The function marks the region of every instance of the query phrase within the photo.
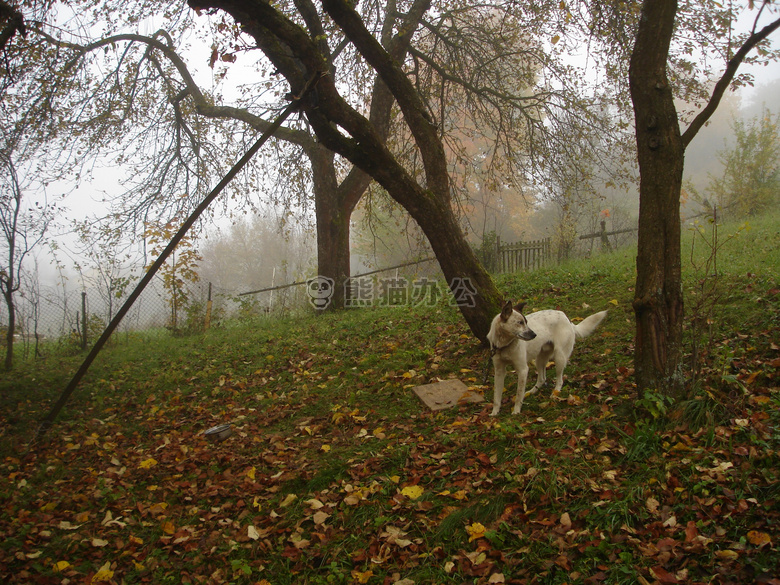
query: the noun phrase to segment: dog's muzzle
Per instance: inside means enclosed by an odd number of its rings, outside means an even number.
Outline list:
[[[529,329],[517,335],[518,338],[522,340],[529,341],[535,338],[536,337],[536,333]]]

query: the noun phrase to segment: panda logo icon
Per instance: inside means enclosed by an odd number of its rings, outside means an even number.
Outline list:
[[[309,301],[315,309],[322,310],[326,309],[330,304],[334,291],[334,280],[329,277],[318,276],[307,280],[307,292],[309,296]]]

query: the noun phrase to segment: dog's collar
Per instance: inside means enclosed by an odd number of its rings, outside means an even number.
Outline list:
[[[514,337],[510,342],[503,346],[494,346],[492,342],[490,342],[491,355],[495,356],[495,355],[508,348],[516,342],[520,338]]]

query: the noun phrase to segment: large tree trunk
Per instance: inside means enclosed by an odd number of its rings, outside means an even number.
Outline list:
[[[643,389],[657,389],[678,396],[683,390],[682,353],[683,304],[681,279],[680,202],[684,157],[684,148],[666,67],[677,7],[676,0],[645,0],[636,41],[631,60],[629,77],[632,102],[634,107],[640,180],[640,204],[636,287],[633,305],[636,317],[635,369],[638,386]]]
[[[350,224],[351,216],[357,203],[368,185],[370,178],[362,172],[357,177],[353,171],[339,186],[337,182],[333,153],[319,144],[307,151],[312,164],[315,200],[315,209],[317,233],[317,258],[318,276],[333,279],[333,294],[328,305],[323,310],[342,309],[345,305],[347,289],[346,284],[351,275],[350,254]]]

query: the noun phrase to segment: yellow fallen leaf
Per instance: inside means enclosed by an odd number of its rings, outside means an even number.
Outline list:
[[[95,574],[92,578],[91,583],[106,582],[111,580],[114,574],[114,571],[110,569],[110,561],[107,561]]]
[[[148,469],[156,465],[157,461],[153,458],[149,458],[141,462],[139,466],[142,469]]]
[[[714,552],[719,559],[726,561],[732,561],[737,560],[739,556],[737,552],[733,550],[719,550]]]
[[[363,572],[358,571],[354,569],[351,573],[353,578],[357,583],[364,584],[368,582],[373,575],[373,571],[370,570]]]
[[[293,503],[297,498],[298,497],[294,494],[288,494],[285,498],[281,503],[281,507],[286,507]]]
[[[466,526],[466,530],[469,535],[469,543],[480,538],[484,537],[486,529],[485,526],[478,522],[476,522],[468,526]]]
[[[69,562],[67,561],[62,560],[55,563],[54,562],[53,568],[55,572],[61,572],[71,566]]]
[[[176,531],[175,525],[170,521],[166,521],[162,523],[161,527],[164,533],[168,534],[169,535],[173,535]]]
[[[331,446],[327,444],[324,444],[321,446],[321,450],[326,453],[330,452],[331,448]]]
[[[424,489],[418,485],[412,485],[405,487],[401,490],[401,494],[413,500],[418,499],[424,493]]]
[[[246,475],[247,477],[253,481],[255,480],[255,476],[256,468],[253,466],[247,470]]]
[[[618,303],[617,299],[612,299],[614,300],[610,300],[609,303],[615,306],[617,306],[619,305],[619,301]]]
[[[772,543],[771,537],[768,533],[752,530],[747,533],[747,538],[750,543],[755,546],[761,547]]]

